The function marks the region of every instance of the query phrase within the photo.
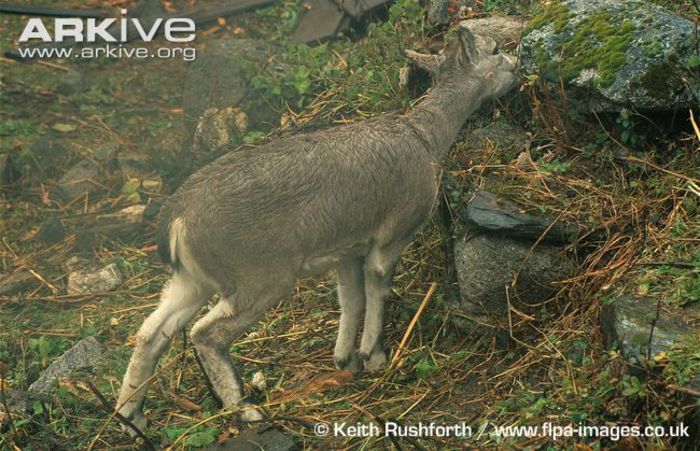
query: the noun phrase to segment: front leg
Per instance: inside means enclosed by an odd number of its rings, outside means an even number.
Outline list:
[[[384,304],[390,292],[393,273],[401,253],[403,245],[397,243],[387,246],[373,248],[368,255],[364,269],[364,273],[366,300],[366,306],[364,327],[359,352],[360,357],[364,362],[365,369],[372,372],[383,369],[387,360],[382,341],[383,331]]]

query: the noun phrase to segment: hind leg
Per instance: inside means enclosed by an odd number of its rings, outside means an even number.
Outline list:
[[[144,322],[136,336],[136,344],[127,370],[123,380],[117,404],[118,411],[125,417],[131,420],[140,428],[145,427],[146,421],[142,413],[142,406],[148,384],[146,381],[153,375],[155,368],[160,357],[167,347],[172,337],[182,329],[208,299],[212,293],[184,271],[178,271],[165,286],[162,293],[160,305]]]
[[[354,350],[358,328],[365,305],[365,300],[363,266],[363,258],[358,258],[344,263],[336,268],[338,283],[338,293],[341,310],[338,333],[334,353],[334,361],[339,369],[349,369],[355,373],[361,371],[361,365]]]
[[[257,289],[256,296],[252,296],[242,289],[233,296],[222,298],[217,305],[195,324],[191,332],[191,338],[199,357],[217,395],[225,407],[242,405],[244,397],[243,382],[232,360],[228,350],[230,343],[240,336],[248,327],[260,319],[268,308],[293,288],[291,284],[271,290],[267,286],[265,290]],[[252,406],[243,410],[242,416],[245,421],[253,421],[262,419],[260,412]]]
[[[364,273],[366,300],[366,305],[364,327],[359,352],[365,368],[369,371],[378,371],[383,368],[387,360],[383,345],[383,328],[384,304],[390,292],[393,273],[400,256],[403,245],[399,243],[393,243],[387,246],[372,248],[367,257],[364,268]]]

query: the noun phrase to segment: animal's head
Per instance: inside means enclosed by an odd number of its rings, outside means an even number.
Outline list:
[[[516,79],[513,73],[514,65],[510,58],[497,52],[496,42],[491,38],[473,34],[465,25],[461,24],[456,31],[455,35],[447,44],[444,50],[439,55],[423,54],[410,50],[405,51],[407,57],[414,61],[419,66],[432,74],[437,85],[448,79],[456,83],[462,80],[479,78],[488,82],[496,97],[508,91],[514,84]]]

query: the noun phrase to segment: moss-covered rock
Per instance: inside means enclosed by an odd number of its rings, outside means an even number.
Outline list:
[[[558,83],[561,79],[574,97],[584,98],[592,111],[615,110],[625,107],[646,110],[671,110],[696,106],[700,97],[700,75],[691,62],[698,55],[698,42],[693,23],[649,2],[640,0],[555,0],[529,22],[521,43],[521,63],[526,73],[537,73],[546,81]]]

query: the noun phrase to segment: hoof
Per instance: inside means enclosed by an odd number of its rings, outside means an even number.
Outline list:
[[[352,352],[348,357],[342,358],[334,358],[335,365],[337,369],[342,370],[348,370],[355,374],[359,374],[362,370],[362,365],[358,356],[356,352]]]
[[[135,426],[142,432],[145,432],[147,425],[147,420],[143,413],[139,412],[138,413],[134,413],[129,416],[123,415],[126,418]],[[131,428],[123,424],[121,426],[122,431],[128,433],[132,437],[138,436],[136,432]]]
[[[246,422],[258,422],[264,420],[264,415],[260,409],[256,406],[252,404],[243,404],[240,408],[241,415],[241,419]]]
[[[374,373],[383,371],[386,365],[387,361],[386,353],[382,350],[377,350],[369,356],[363,360],[365,370],[371,373]]]

